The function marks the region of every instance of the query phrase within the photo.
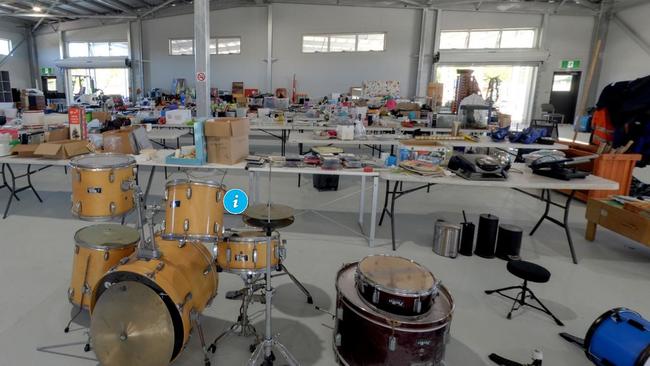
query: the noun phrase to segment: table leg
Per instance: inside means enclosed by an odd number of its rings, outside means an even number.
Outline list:
[[[395,229],[395,205],[398,182],[396,182],[394,192],[392,192],[391,199],[390,219],[391,221],[391,230],[392,250],[394,251],[396,250]]]
[[[568,222],[569,212],[571,203],[575,194],[575,190],[572,190],[567,199],[564,207],[563,224],[567,238],[572,258],[574,264],[578,264],[578,260],[573,243]],[[549,201],[550,199],[550,191],[549,193]]]
[[[360,194],[359,211],[359,215],[358,222],[362,229],[363,229],[363,225],[365,210],[365,188],[366,178],[365,176],[361,176],[361,189]]]
[[[16,195],[16,188],[15,181],[16,179],[12,169],[10,165],[6,164],[5,164],[3,164],[3,180],[5,175],[4,169],[6,165],[7,168],[11,176],[11,186],[9,187],[10,191],[10,195],[3,215],[3,219],[6,219],[9,210],[14,197],[18,200],[19,200],[17,196]]]
[[[542,190],[541,198],[546,201],[546,204],[544,213],[532,230],[529,235],[533,236],[536,231],[544,220],[544,219],[548,217],[548,215],[550,208],[551,203],[550,202],[550,192],[548,192],[548,190],[544,189],[545,190]],[[547,191],[549,196],[544,197],[546,196]]]
[[[35,195],[39,201],[40,202],[42,203],[43,201],[33,185],[31,180],[31,176],[34,172],[31,171],[31,165],[28,165],[27,170],[27,177],[28,185]]]
[[[571,203],[575,194],[575,190],[571,191],[564,206],[558,203],[552,202],[551,191],[547,189],[542,191],[542,199],[546,193],[545,201],[546,199],[546,204],[544,213],[533,229],[530,233],[531,237],[534,234],[544,220],[547,220],[563,228],[564,229],[571,254],[572,260],[574,264],[579,264],[573,243],[568,221]],[[564,210],[563,219],[561,221],[553,217],[549,216],[550,205],[558,207]]]
[[[586,233],[585,236],[586,240],[590,241],[594,241],[595,239],[596,234],[597,230],[597,223],[589,221],[587,223]]]
[[[255,204],[257,201],[256,197],[255,196],[255,173],[251,171],[249,171],[249,191],[251,196],[250,198],[251,204]]]
[[[382,209],[382,213],[379,221],[378,226],[381,226],[383,222],[384,216],[387,212],[387,208],[388,200],[390,189],[390,181],[387,180],[386,183],[385,195],[384,204]]]
[[[370,228],[370,232],[369,245],[374,248],[375,245],[376,224],[377,208],[378,199],[379,181],[379,177],[373,177],[373,185],[372,202],[371,209]]]
[[[155,166],[151,166],[151,170],[149,175],[148,180],[146,187],[145,192],[143,199],[143,204],[145,204],[146,206],[147,199],[150,192],[150,191],[154,176],[156,167]]]

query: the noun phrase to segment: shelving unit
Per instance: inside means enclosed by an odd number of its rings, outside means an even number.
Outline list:
[[[9,73],[8,71],[0,71],[0,102],[13,102],[12,92],[10,84]]]

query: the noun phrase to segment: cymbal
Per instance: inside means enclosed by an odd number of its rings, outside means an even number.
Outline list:
[[[292,224],[294,220],[294,209],[288,206],[276,204],[270,204],[270,211],[269,208],[269,204],[259,204],[250,207],[245,211],[242,218],[244,222],[254,227],[265,228],[269,227],[274,228],[280,228],[288,226]]]
[[[162,299],[153,289],[139,282],[131,281],[126,281],[115,284],[106,290],[98,300],[92,314],[90,330],[92,345],[101,365],[108,366],[128,365],[137,366],[157,366],[169,364],[173,353],[174,345],[174,329],[172,319],[166,306]]]

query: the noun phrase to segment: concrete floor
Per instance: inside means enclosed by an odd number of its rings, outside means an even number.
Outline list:
[[[527,363],[532,349],[542,349],[547,365],[589,365],[583,352],[561,340],[556,334],[563,331],[582,336],[597,316],[612,307],[627,306],[650,318],[650,251],[603,228],[593,243],[584,240],[584,204],[575,204],[569,218],[580,264],[572,265],[563,230],[546,222],[534,237],[524,236],[522,257],[547,267],[553,273],[550,283],[532,286],[536,293],[567,325],[561,328],[544,315],[532,310],[522,310],[510,320],[504,318],[511,304],[496,296],[485,296],[484,290],[515,284],[519,281],[505,271],[505,262],[472,257],[444,258],[432,253],[433,222],[438,218],[460,221],[463,208],[476,223],[479,214],[488,212],[499,216],[502,221],[530,230],[543,211],[543,203],[514,191],[437,186],[428,194],[423,191],[405,197],[398,202],[397,236],[399,243],[397,254],[413,259],[428,267],[454,295],[456,308],[452,324],[452,338],[447,348],[447,366],[491,365],[487,357],[492,352]],[[40,204],[30,192],[20,193],[21,202],[12,209],[11,216],[0,222],[2,253],[0,258],[0,348],[0,366],[45,365],[59,366],[96,365],[95,354],[82,352],[89,316],[81,316],[67,335],[62,331],[73,310],[66,297],[72,263],[73,237],[75,231],[90,224],[72,218],[69,213],[69,179],[59,167],[36,176],[34,181],[45,202]],[[390,253],[388,225],[378,229],[379,247],[369,248],[358,232],[356,220],[359,192],[358,179],[343,178],[338,192],[318,192],[312,187],[310,177],[303,177],[303,185],[298,189],[296,176],[276,175],[273,180],[272,196],[274,201],[292,206],[298,210],[295,224],[280,231],[288,243],[287,267],[307,285],[319,307],[334,312],[336,296],[334,284],[337,271],[343,263],[356,261],[371,253]],[[277,280],[273,328],[302,365],[333,365],[335,361],[332,349],[332,317],[307,305],[300,292],[284,276]],[[241,288],[242,282],[236,275],[221,273],[218,295],[211,307],[204,312],[204,329],[211,340],[236,319],[240,303],[224,298],[226,291]],[[248,357],[248,345],[252,340],[232,336],[221,343],[213,360],[213,365],[243,365]],[[174,365],[203,365],[199,342],[196,334]],[[246,175],[229,173],[225,180],[228,187],[249,187]],[[263,306],[256,304],[250,309],[258,328],[262,330]],[[151,191],[160,198],[164,181],[160,174]],[[225,223],[231,227],[242,226],[239,217],[228,216]],[[8,198],[7,190],[0,190],[0,203]],[[265,198],[266,186],[263,180],[261,192]]]

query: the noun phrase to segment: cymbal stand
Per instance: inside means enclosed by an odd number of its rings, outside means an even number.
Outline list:
[[[265,336],[263,341],[259,343],[248,362],[248,366],[255,366],[261,357],[263,356],[262,366],[272,366],[275,359],[273,352],[274,348],[278,350],[286,360],[289,366],[299,366],[299,363],[283,344],[280,343],[276,336],[272,335],[272,319],[271,315],[272,309],[272,299],[274,290],[271,283],[272,277],[272,265],[271,261],[272,255],[272,244],[271,239],[274,229],[271,223],[271,163],[269,162],[269,186],[267,219],[267,225],[263,228],[266,234],[267,239],[266,272],[266,285],[265,296],[266,300],[265,325]]]

